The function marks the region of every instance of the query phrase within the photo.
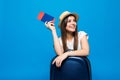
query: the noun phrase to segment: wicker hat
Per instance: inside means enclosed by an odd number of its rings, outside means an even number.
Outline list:
[[[75,17],[77,21],[78,19],[78,15],[76,13],[72,13],[68,11],[66,11],[62,13],[59,18],[59,25],[57,26],[61,27],[61,24],[64,19],[65,18],[70,15],[76,16]]]

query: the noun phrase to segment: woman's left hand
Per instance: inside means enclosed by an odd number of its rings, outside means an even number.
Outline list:
[[[68,57],[67,53],[65,53],[61,55],[56,57],[52,63],[52,64],[56,63],[56,66],[59,67],[61,66],[63,60],[64,60]]]

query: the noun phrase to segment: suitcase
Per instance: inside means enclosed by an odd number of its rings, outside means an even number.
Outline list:
[[[91,67],[89,59],[86,57],[69,57],[63,61],[61,67],[59,68],[55,66],[57,65],[53,64],[52,65],[52,61],[58,56],[54,57],[51,61],[50,72],[50,80],[92,80],[91,73]]]

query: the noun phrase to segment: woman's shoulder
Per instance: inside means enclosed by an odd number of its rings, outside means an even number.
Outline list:
[[[79,31],[78,33],[78,37],[81,38],[86,35],[88,39],[88,34],[84,31]]]
[[[79,30],[78,35],[86,35],[88,34],[84,31],[80,31]]]

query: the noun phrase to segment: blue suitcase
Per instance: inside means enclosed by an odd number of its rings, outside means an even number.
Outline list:
[[[92,80],[91,75],[91,67],[89,59],[86,57],[68,57],[68,58],[64,60],[61,67],[59,68],[55,66],[57,65],[53,64],[51,64],[50,71],[50,80]],[[52,61],[56,58],[54,57],[51,62],[52,63]]]

